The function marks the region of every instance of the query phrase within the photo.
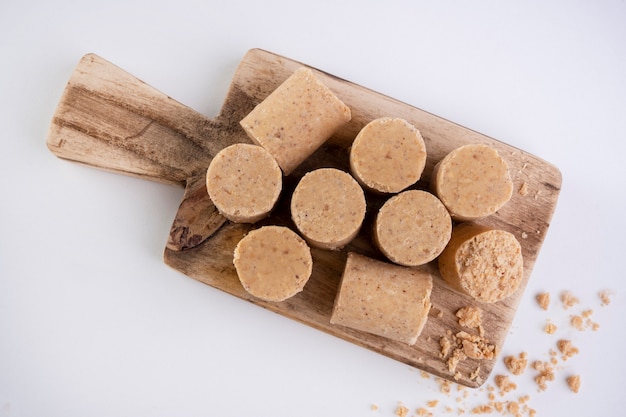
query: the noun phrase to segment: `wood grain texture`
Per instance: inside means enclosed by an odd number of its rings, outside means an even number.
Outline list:
[[[232,143],[249,141],[238,122],[292,73],[304,64],[255,48],[245,55],[235,73],[221,111],[214,119],[208,119],[185,107],[96,56],[87,55],[72,76],[51,125],[48,146],[58,156],[115,171],[188,186],[164,252],[164,262],[186,275],[252,303],[415,367],[471,387],[476,387],[486,380],[497,359],[464,359],[452,373],[440,353],[440,339],[447,334],[460,332],[477,333],[459,326],[455,313],[462,307],[475,304],[483,309],[484,337],[499,348],[503,344],[547,232],[561,186],[561,175],[556,167],[530,154],[414,107],[312,68],[320,78],[352,111],[353,119],[285,180],[283,194],[273,215],[256,225],[239,225],[223,220],[203,191],[204,172],[215,152]],[[515,190],[509,203],[498,212],[478,223],[506,230],[514,234],[522,245],[525,271],[523,283],[513,296],[494,304],[480,304],[452,290],[441,279],[435,261],[424,266],[434,277],[431,313],[417,344],[410,346],[365,333],[330,324],[330,315],[348,250],[380,259],[384,258],[372,245],[370,232],[374,214],[385,198],[367,193],[368,212],[364,226],[356,239],[341,251],[312,250],[314,261],[313,274],[303,291],[289,300],[279,303],[264,302],[248,295],[239,283],[232,261],[234,246],[251,228],[266,224],[281,224],[294,228],[289,215],[289,197],[300,177],[310,170],[321,167],[334,167],[348,171],[348,148],[359,130],[371,120],[382,116],[403,117],[416,126],[424,137],[428,156],[423,177],[414,188],[427,189],[432,167],[452,149],[470,143],[484,143],[496,148],[509,164]],[[477,371],[478,379],[469,376]]]

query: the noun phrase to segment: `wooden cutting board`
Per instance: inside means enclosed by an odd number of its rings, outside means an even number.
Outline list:
[[[204,175],[213,155],[225,146],[238,142],[250,142],[238,122],[280,84],[297,68],[305,64],[262,50],[252,49],[244,56],[235,73],[221,111],[215,118],[208,118],[179,103],[98,56],[90,54],[83,57],[70,79],[53,118],[47,140],[48,147],[57,156],[104,169],[186,187],[184,197],[172,226],[164,254],[165,263],[186,275],[264,308],[433,374],[472,387],[478,387],[486,380],[498,358],[461,360],[453,372],[448,365],[448,355],[442,355],[440,341],[462,331],[476,335],[478,330],[461,327],[455,314],[461,307],[478,306],[483,310],[484,339],[499,349],[503,344],[548,229],[561,186],[561,175],[556,167],[528,153],[404,103],[312,68],[320,78],[352,111],[352,120],[284,181],[283,196],[271,217],[254,226],[230,223],[217,213],[206,192]],[[494,304],[480,304],[450,289],[441,279],[435,261],[424,267],[433,274],[432,308],[426,326],[414,347],[373,335],[330,324],[329,320],[347,252],[353,251],[380,259],[381,255],[372,245],[370,237],[372,215],[384,201],[383,197],[367,194],[368,214],[360,235],[342,251],[312,250],[314,261],[313,273],[303,292],[286,301],[278,303],[263,302],[248,295],[239,283],[232,261],[234,246],[251,228],[266,224],[279,224],[293,227],[289,215],[289,197],[297,182],[307,171],[321,167],[335,167],[348,171],[348,148],[359,130],[369,121],[382,116],[403,117],[416,126],[424,138],[428,154],[427,164],[421,180],[414,188],[426,189],[433,166],[451,150],[468,143],[483,143],[495,147],[509,164],[515,190],[509,203],[496,214],[479,222],[514,233],[522,245],[525,271],[523,283],[514,296]]]

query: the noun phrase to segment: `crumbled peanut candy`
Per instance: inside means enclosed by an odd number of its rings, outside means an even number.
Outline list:
[[[562,339],[557,342],[557,346],[559,350],[563,355],[562,358],[564,361],[579,353],[579,352],[578,348],[574,347],[571,341],[566,339]]]
[[[507,407],[507,411],[511,414],[515,416],[519,415],[520,411],[520,407],[519,403],[515,401],[512,401],[508,403]]]
[[[547,389],[547,381],[553,381],[555,378],[554,368],[552,366],[549,362],[535,361],[532,366],[536,370],[540,373],[535,377],[535,381],[539,387],[542,391]]]
[[[601,301],[601,305],[604,306],[608,306],[611,302],[611,297],[612,293],[611,292],[607,290],[604,290],[598,293],[599,296]]]
[[[450,352],[452,345],[449,339],[444,336],[440,338],[440,349],[441,347],[440,354],[440,358],[444,358],[447,357]]]
[[[469,376],[469,378],[470,380],[478,382],[479,384],[483,381],[481,375],[480,377],[480,373],[481,369],[479,365]]]
[[[572,315],[570,321],[571,326],[580,331],[583,331],[590,327],[593,331],[597,331],[599,329],[600,325],[592,320],[591,317],[593,314],[593,309],[587,309],[582,312],[581,315]]]
[[[452,382],[448,380],[441,378],[437,378],[437,380],[436,380],[440,387],[440,390],[442,393],[449,394],[451,391]]]
[[[549,334],[553,334],[556,332],[557,328],[557,326],[553,323],[549,322],[545,325],[544,329],[545,333]]]
[[[574,296],[571,292],[567,291],[565,291],[561,293],[560,298],[564,308],[567,309],[571,307],[572,307],[580,302],[578,298]]]
[[[547,310],[549,306],[550,302],[550,294],[546,292],[545,293],[541,293],[536,296],[536,299],[539,305],[543,310]]]
[[[379,408],[380,407],[376,404],[372,404],[371,406],[371,410],[373,411],[377,411]]]
[[[580,375],[575,375],[568,377],[566,381],[569,387],[574,393],[578,393],[580,388],[581,383],[581,379]]]
[[[570,322],[571,326],[580,331],[584,331],[584,324],[582,316],[577,315],[573,315],[570,320]]]
[[[460,309],[456,312],[456,316],[460,325],[467,328],[480,328],[482,325],[482,316],[483,310],[478,307],[468,306]]]
[[[424,417],[428,416],[432,416],[432,413],[427,409],[423,407],[421,407],[416,410],[416,412],[417,416]]]
[[[464,331],[451,335],[451,340],[444,336],[440,340],[441,351],[439,356],[446,361],[449,372],[453,374],[457,380],[462,376],[456,370],[459,363],[467,358],[476,359],[494,359],[497,354],[497,347],[489,342],[481,336],[468,333]]]
[[[409,409],[401,403],[397,406],[397,407],[395,411],[396,416],[401,417],[405,417],[408,415],[409,411]]]
[[[471,334],[461,331],[455,335],[457,341],[460,341],[465,353],[469,351],[475,356],[467,356],[475,359],[494,359],[497,353],[496,350],[496,346],[490,343],[485,339],[483,337]],[[465,346],[472,345],[470,349]]]
[[[515,375],[521,375],[524,371],[528,363],[527,356],[527,352],[521,352],[518,357],[512,356],[505,356],[504,361],[506,366],[511,373]]]
[[[558,363],[558,357],[557,359],[558,354],[555,350],[551,349],[549,352],[551,358],[550,359],[550,363],[554,364],[552,365],[557,365]]]
[[[488,405],[481,405],[475,407],[471,410],[471,414],[491,414],[494,410],[492,406]]]
[[[459,362],[466,359],[467,357],[463,350],[459,348],[456,348],[453,352],[451,357],[447,360],[448,369],[451,373],[455,372]]]
[[[495,378],[495,382],[497,386],[501,391],[501,393],[507,393],[516,389],[517,389],[517,384],[516,384],[512,381],[511,381],[509,377],[505,375],[496,375]]]

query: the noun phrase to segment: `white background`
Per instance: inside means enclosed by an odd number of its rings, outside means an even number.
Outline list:
[[[425,379],[414,369],[261,309],[199,283],[167,267],[162,261],[163,248],[183,190],[96,170],[57,159],[44,146],[48,125],[70,74],[83,53],[94,52],[197,111],[212,117],[218,111],[237,63],[248,49],[258,47],[290,57],[426,110],[537,155],[561,168],[564,183],[555,215],[526,292],[502,352],[513,355],[526,350],[531,359],[547,360],[558,338],[570,338],[581,353],[558,366],[556,376],[545,392],[538,392],[531,369],[515,379],[519,389],[497,400],[507,401],[528,393],[538,416],[616,416],[623,413],[623,394],[626,298],[624,263],[626,162],[626,3],[622,0],[505,2],[501,1],[276,1],[112,0],[92,2],[24,0],[0,4],[0,416],[393,416],[400,400],[413,414],[429,400],[439,399],[434,415],[453,415],[488,401],[486,390],[474,390],[457,402],[462,393],[441,394],[434,378]],[[568,325],[569,316],[590,308],[600,330],[576,331]],[[557,299],[562,290],[571,290],[582,302],[566,311]],[[538,309],[534,295],[549,290],[554,301],[547,312]],[[570,374],[581,374],[582,386],[579,394],[570,393],[564,381]],[[597,294],[601,290],[613,290],[612,304],[602,308]],[[560,327],[552,337],[542,330],[548,318]],[[506,371],[499,361],[494,374]]]

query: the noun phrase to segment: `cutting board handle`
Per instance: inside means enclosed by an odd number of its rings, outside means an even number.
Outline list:
[[[47,146],[58,157],[121,173],[184,186],[188,179],[201,174],[207,167],[212,157],[219,149],[212,149],[221,145],[212,139],[220,135],[220,122],[210,119],[183,105],[95,54],[87,54],[82,58],[72,74],[53,117],[47,137]]]

